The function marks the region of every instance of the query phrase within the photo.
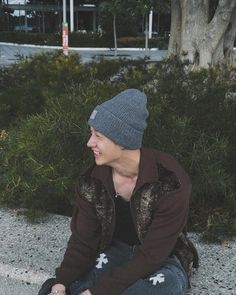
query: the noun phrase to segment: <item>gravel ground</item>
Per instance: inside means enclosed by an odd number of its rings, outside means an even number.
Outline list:
[[[13,294],[20,295],[30,295],[37,294],[37,290],[43,281],[54,274],[54,270],[59,264],[63,256],[67,242],[70,233],[69,228],[70,218],[56,215],[50,215],[46,221],[36,224],[28,224],[22,216],[17,216],[16,212],[11,210],[0,209],[0,295],[9,295]],[[236,295],[236,239],[229,241],[227,247],[220,245],[202,243],[197,234],[190,233],[190,237],[195,244],[199,252],[200,260],[200,266],[199,270],[195,272],[192,281],[192,288],[189,293],[191,295]]]
[[[199,235],[193,234],[189,234],[197,249],[199,254],[200,260],[200,266],[198,270],[194,274],[192,281],[192,289],[190,293],[192,295],[236,295],[236,239],[229,241],[227,247],[217,244],[212,244],[202,243],[200,240]]]

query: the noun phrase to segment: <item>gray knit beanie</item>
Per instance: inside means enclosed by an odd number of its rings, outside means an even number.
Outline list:
[[[136,89],[129,89],[124,91],[123,91],[111,99],[104,102],[96,107],[89,118],[88,123],[93,128],[107,137],[117,144],[127,149],[138,149],[142,146],[143,133],[147,125],[146,120],[148,116],[148,112],[146,107],[147,101],[146,95],[142,92]]]

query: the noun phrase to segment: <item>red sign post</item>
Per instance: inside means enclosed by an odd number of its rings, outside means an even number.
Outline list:
[[[68,24],[67,22],[63,22],[62,27],[62,38],[63,54],[66,56],[68,56],[69,52],[68,47]]]

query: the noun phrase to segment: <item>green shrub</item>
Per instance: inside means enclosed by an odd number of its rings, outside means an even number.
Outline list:
[[[22,94],[33,92],[33,85],[40,85],[37,91],[41,94],[38,109],[28,112],[29,94],[22,102],[22,109],[14,101],[10,107],[16,107],[16,117],[21,114],[18,118],[18,123],[7,128],[7,135],[1,136],[0,145],[0,203],[10,206],[22,207],[66,214],[70,213],[75,179],[91,162],[90,152],[85,148],[88,135],[87,119],[94,106],[126,88],[135,87],[145,91],[148,97],[149,123],[144,139],[144,145],[157,148],[172,154],[180,161],[191,176],[193,184],[193,193],[191,203],[191,224],[199,228],[199,215],[207,234],[214,229],[215,233],[223,227],[217,225],[218,217],[214,217],[214,210],[221,208],[223,224],[233,225],[228,232],[232,232],[236,215],[236,164],[232,161],[235,139],[234,133],[235,103],[235,71],[226,69],[212,69],[195,72],[188,72],[187,64],[183,64],[178,60],[167,60],[150,67],[145,60],[133,61],[109,61],[104,59],[84,65],[74,56],[66,58],[58,54],[38,55],[10,69],[5,69],[1,83],[5,88],[1,88],[0,99],[13,91],[10,85],[4,85],[8,75],[27,77],[27,84],[22,77]],[[9,108],[6,98],[2,111]],[[16,81],[15,88],[21,89]],[[14,95],[21,94],[17,90]]]
[[[78,32],[74,32],[69,34],[69,46],[72,47],[113,47],[113,43],[111,38],[109,38],[109,36],[91,32],[85,33]]]
[[[16,32],[0,32],[0,42],[10,42],[22,44],[46,45],[51,46],[62,46],[62,39],[61,34],[44,33]],[[78,32],[69,33],[68,40],[69,38],[69,47],[104,47],[113,48],[114,46],[113,35],[112,31],[107,34],[102,34],[90,32],[86,33]],[[118,38],[118,47],[132,47],[145,48],[145,40],[144,36],[140,37],[135,36],[131,37],[123,37]],[[168,43],[169,38],[163,37],[156,37],[149,40],[149,48],[167,49]],[[127,24],[128,23],[124,22],[126,29],[127,30]],[[125,36],[127,36],[127,32],[126,32]],[[120,35],[124,36],[124,33]]]
[[[198,71],[186,71],[188,64],[182,64],[178,59],[170,59],[159,64],[153,72],[153,80],[145,86],[150,93],[155,92],[160,94],[159,98],[163,109],[163,113],[167,114],[172,113],[181,117],[183,116],[189,118],[195,130],[203,131],[210,136],[217,135],[226,139],[229,141],[228,165],[234,175],[236,172],[236,158],[234,148],[236,141],[235,132],[236,124],[235,120],[236,108],[236,86],[235,79],[236,69],[230,69],[222,67],[211,68],[207,70],[203,69]]]
[[[61,38],[60,34],[44,33],[40,33],[32,32],[34,33],[28,32],[0,32],[0,42],[11,42],[21,44],[26,44],[45,45],[52,45],[59,46],[61,43]]]
[[[207,226],[208,218],[212,214],[211,209],[221,207],[229,218],[225,223],[231,224],[230,220],[234,220],[236,215],[236,197],[235,192],[236,186],[235,141],[235,117],[236,113],[235,104],[235,69],[218,68],[193,72],[187,72],[188,66],[175,59],[162,62],[151,70],[153,79],[144,85],[145,92],[148,94],[151,113],[149,127],[146,140],[162,150],[167,151],[176,156],[189,172],[193,181],[192,208],[192,224],[196,225],[196,219],[201,219],[201,225]],[[216,225],[214,230],[221,230]]]
[[[212,210],[207,219],[207,223],[202,233],[202,239],[207,241],[214,242],[227,243],[227,241],[231,236],[235,236],[236,230],[236,220],[235,215],[233,219],[231,215],[231,214],[220,208],[215,208],[217,209]]]
[[[184,166],[191,176],[193,183],[193,190],[191,202],[193,207],[203,208],[201,207],[210,208],[213,202],[215,206],[222,206],[223,203],[225,207],[230,208],[232,204],[231,196],[235,188],[234,179],[227,170],[227,162],[230,149],[227,141],[217,136],[210,136],[201,131],[196,131],[191,123],[190,119],[184,117],[180,118],[173,115],[168,117],[156,109],[154,104],[151,110],[149,125],[145,138],[145,142],[159,149],[167,152],[175,156]]]
[[[37,54],[33,57],[22,61],[17,64],[7,68],[0,69],[0,128],[6,128],[10,124],[18,122],[19,119],[23,119],[32,114],[40,113],[44,109],[45,101],[48,96],[52,96],[60,94],[66,91],[66,89],[72,85],[89,84],[93,76],[93,69],[88,66],[82,64],[78,56],[71,54],[68,58],[59,52],[46,52],[48,53]]]
[[[60,213],[66,213],[70,206],[70,202],[73,195],[73,182],[75,178],[87,163],[88,157],[84,148],[88,136],[87,132],[86,121],[90,105],[87,104],[88,100],[92,101],[97,99],[91,91],[80,88],[75,94],[71,88],[69,94],[54,99],[48,100],[47,110],[39,115],[32,115],[21,124],[10,132],[2,144],[1,151],[1,162],[3,163],[4,171],[1,175],[2,180],[1,185],[2,187],[1,202],[6,203],[11,206],[24,207],[32,209],[45,210]]]
[[[89,86],[94,80],[106,81],[107,82],[114,80],[124,81],[126,71],[122,74],[122,69],[129,67],[129,73],[132,78],[131,71],[133,66],[137,68],[142,72],[139,80],[131,79],[137,83],[141,82],[142,73],[147,72],[144,61],[107,60],[102,58],[95,62],[83,64],[77,54],[71,54],[66,58],[60,50],[56,52],[48,52],[36,54],[32,57],[26,59],[22,59],[18,64],[5,68],[0,68],[0,128],[7,128],[10,124],[14,124],[32,114],[38,114],[43,111],[47,98],[66,93],[71,86],[83,85],[83,87]]]
[[[12,128],[9,132],[0,142],[0,157],[1,167],[0,171],[1,187],[0,203],[13,207],[22,207],[65,214],[70,213],[74,195],[74,182],[76,178],[91,162],[90,152],[86,149],[86,144],[89,134],[89,129],[87,125],[87,120],[89,115],[96,104],[100,101],[106,99],[108,94],[113,95],[122,89],[109,85],[105,86],[100,82],[93,81],[89,87],[79,85],[70,87],[67,93],[53,97],[48,97],[45,103],[45,110],[39,114],[29,116],[16,127]]]
[[[122,47],[129,48],[129,47],[134,48],[144,48],[145,46],[145,36],[136,36],[134,37],[122,37],[118,38],[118,47]],[[149,40],[148,41],[148,47],[151,48],[157,48],[161,50],[167,49],[168,47],[169,38],[165,37],[156,37]]]

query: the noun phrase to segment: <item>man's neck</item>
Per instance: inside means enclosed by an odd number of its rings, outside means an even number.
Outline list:
[[[140,151],[139,149],[137,150],[126,150],[122,151],[122,154],[119,160],[115,162],[111,165],[113,169],[113,174],[116,174],[123,177],[131,178],[136,178],[138,175],[140,159]]]

